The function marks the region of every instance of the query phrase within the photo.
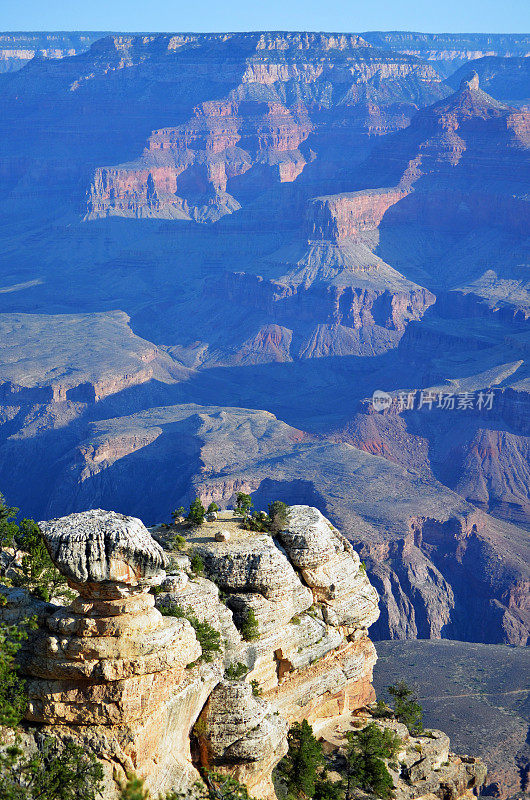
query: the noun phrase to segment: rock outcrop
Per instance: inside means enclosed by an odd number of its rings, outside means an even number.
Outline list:
[[[58,403],[66,401],[92,403],[130,387],[143,384],[155,378],[172,383],[188,371],[177,365],[168,355],[151,343],[135,335],[130,328],[128,315],[120,310],[93,314],[0,314],[0,399],[5,403]]]
[[[367,629],[378,617],[378,598],[354,549],[315,507],[291,506],[281,530],[275,536],[245,531],[239,518],[224,514],[222,521],[231,541],[216,541],[217,518],[187,532],[186,552],[166,553],[162,546],[175,531],[166,525],[153,529],[154,538],[138,519],[96,509],[39,524],[52,559],[78,594],[69,607],[35,604],[40,627],[21,652],[29,699],[26,718],[32,725],[22,733],[28,747],[37,746],[41,733],[81,743],[104,763],[106,800],[117,797],[116,780],[131,770],[144,777],[151,792],[174,790],[192,793],[199,776],[212,771],[233,776],[246,785],[252,797],[276,798],[273,770],[287,750],[287,735],[291,722],[307,719],[326,741],[331,732],[359,726],[375,696],[371,680],[376,657]],[[390,764],[398,798],[404,800],[429,793],[443,800],[466,797],[484,782],[485,768],[479,760],[450,754],[448,737],[436,730],[416,739],[394,719],[377,723],[392,728],[400,736],[399,770]],[[3,620],[28,611],[28,597],[8,589],[8,600],[1,609]],[[191,570],[190,554],[201,555],[208,578],[198,578]],[[210,649],[201,632],[217,630],[220,644]],[[245,626],[252,611],[252,634]]]
[[[112,777],[133,770],[146,777],[151,792],[187,788],[199,778],[196,767],[234,774],[258,797],[275,796],[270,774],[286,750],[286,734],[291,721],[309,718],[317,728],[374,700],[371,678],[376,655],[366,630],[378,616],[377,595],[351,547],[315,508],[292,507],[281,541],[242,530],[237,519],[221,521],[231,534],[230,542],[214,540],[220,522],[211,520],[187,538],[203,558],[208,578],[194,577],[187,554],[168,555],[137,519],[97,509],[39,523],[52,559],[78,595],[68,608],[42,604],[38,611],[41,626],[24,652],[23,664],[29,698],[26,720],[61,738],[73,738],[94,750],[106,767],[106,798],[116,795]],[[196,620],[220,631],[222,647],[205,658],[195,631]],[[240,632],[251,608],[258,627],[251,641],[245,641]],[[160,609],[177,606],[181,611],[175,616],[162,616],[156,607],[151,587],[158,586],[156,603]],[[18,601],[25,610],[27,602],[14,595],[3,613],[12,615]],[[154,531],[160,542],[164,528]],[[172,559],[172,575],[164,571]]]
[[[70,606],[57,608],[47,616],[24,662],[29,700],[27,719],[62,738],[74,738],[94,751],[105,765],[107,797],[115,796],[113,775],[135,770],[149,776],[153,791],[185,786],[198,776],[190,761],[188,732],[219,675],[213,668],[200,667],[192,674],[185,668],[199,657],[202,649],[188,620],[162,617],[148,588],[163,581],[166,556],[139,520],[98,510],[40,524],[53,561],[79,594]]]
[[[323,153],[335,162],[340,173],[348,169],[343,153],[369,135],[378,135],[403,127],[414,107],[447,93],[434,69],[428,65],[395,53],[375,50],[359,35],[264,33],[157,38],[157,52],[193,45],[199,51],[208,46],[223,55],[230,44],[241,57],[230,76],[234,83],[225,96],[196,104],[190,119],[182,125],[153,131],[142,156],[132,162],[97,169],[89,192],[87,219],[115,216],[142,218],[189,219],[208,223],[233,212],[274,185],[293,181]],[[136,50],[155,46],[154,41],[140,43],[133,38],[120,44],[135,61]],[[373,85],[384,80],[389,90],[376,100]],[[415,84],[415,99],[412,105],[406,99],[409,84]],[[329,166],[322,165],[322,178],[329,173]],[[108,40],[106,44],[111,52],[116,41]],[[339,146],[330,133],[336,128]],[[311,146],[304,146],[311,133]],[[352,109],[356,117],[352,124]]]

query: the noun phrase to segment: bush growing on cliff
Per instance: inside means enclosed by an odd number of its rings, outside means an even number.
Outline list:
[[[190,608],[186,612],[180,605],[173,603],[160,606],[159,610],[165,616],[173,616],[179,618],[184,618],[188,620],[194,629],[197,638],[201,646],[202,652],[201,659],[207,662],[212,661],[216,653],[221,650],[221,640],[220,633],[208,623],[204,621],[199,621]]]
[[[392,731],[388,729],[381,729],[375,723],[371,723],[359,731],[351,731],[346,734],[348,741],[346,756],[346,774],[345,778],[346,798],[350,797],[351,789],[358,788],[371,793],[384,800],[391,797],[393,792],[393,780],[383,759],[394,758],[400,745],[399,737]]]
[[[278,772],[284,780],[290,796],[303,800],[314,797],[320,774],[323,770],[324,762],[322,747],[315,737],[311,725],[304,719],[302,723],[294,723],[291,727],[288,734],[288,752],[278,766]]]
[[[151,795],[144,785],[144,780],[138,777],[133,773],[128,773],[126,782],[120,786],[120,791],[119,800],[151,800]],[[176,792],[171,792],[166,795],[158,794],[158,800],[183,800],[184,795]]]
[[[242,679],[249,671],[249,667],[241,662],[239,662],[230,664],[225,668],[224,677],[229,680],[233,680],[236,681]]]
[[[74,742],[68,742],[63,746],[51,737],[47,737],[42,743],[39,750],[33,755],[25,756],[19,741],[1,752],[0,757],[0,795],[3,800],[79,800],[95,800],[100,797],[103,786],[103,770],[96,758]]]
[[[246,616],[241,626],[240,630],[242,637],[245,641],[253,641],[259,638],[259,631],[257,619],[255,613],[251,607],[247,611]]]
[[[387,691],[394,699],[394,710],[397,720],[406,725],[411,734],[416,735],[423,733],[423,710],[413,689],[409,687],[405,681],[401,680],[395,684],[388,687]]]
[[[270,520],[268,516],[262,512],[253,511],[250,515],[246,516],[242,524],[245,529],[257,532],[268,532],[270,529]]]
[[[250,514],[250,508],[252,504],[250,495],[239,494],[251,501],[247,509],[236,506],[236,510],[238,510],[244,515],[243,527],[248,530],[259,532],[268,532],[274,535],[286,526],[288,511],[288,506],[282,501],[277,500],[270,503],[268,507],[268,513],[255,511]]]
[[[172,511],[171,514],[173,521],[173,523],[177,522],[179,519],[185,517],[185,508],[182,506]]]
[[[213,772],[207,772],[205,778],[206,784],[201,787],[200,797],[204,800],[255,800],[249,794],[247,787],[233,777]]]
[[[190,567],[193,573],[197,576],[204,576],[204,564],[203,560],[199,554],[194,552],[190,558]]]
[[[15,659],[18,651],[28,635],[28,628],[35,627],[36,623],[28,620],[22,623],[9,625],[0,621],[0,726],[15,728],[23,718],[27,705],[27,699],[24,689],[24,682],[18,677],[18,665]],[[0,606],[5,604],[5,597],[0,594]]]
[[[18,524],[14,521],[18,512],[17,508],[8,506],[0,493],[0,546],[23,551],[22,563],[18,563],[14,554],[11,560],[6,559],[0,575],[4,583],[26,588],[31,594],[43,600],[48,601],[53,597],[72,599],[72,594],[67,585],[66,579],[61,575],[52,562],[40,531],[34,520],[24,519]]]
[[[45,737],[38,750],[31,754],[25,754],[21,746],[21,739],[16,729],[22,720],[27,704],[23,681],[18,677],[16,655],[28,633],[28,628],[33,627],[34,622],[28,621],[17,625],[0,624],[0,725],[15,731],[15,737],[11,744],[0,748],[0,797],[4,800],[76,800],[81,797],[85,800],[95,800],[102,788],[103,770],[95,756],[86,753],[85,749],[71,742],[61,745],[51,737]],[[0,736],[0,745],[5,744]]]
[[[15,536],[18,531],[18,527],[14,521],[18,513],[19,509],[14,507],[10,507],[6,505],[4,496],[0,492],[0,546],[5,547],[10,547],[14,546]]]
[[[206,511],[199,497],[196,497],[194,501],[190,504],[189,512],[186,519],[193,524],[198,525],[202,525],[205,519]]]
[[[180,534],[175,534],[172,538],[170,543],[171,549],[175,551],[180,552],[184,550],[186,546],[186,541],[185,537]]]
[[[268,509],[268,514],[270,521],[270,528],[273,533],[275,533],[283,529],[287,522],[288,508],[286,504],[282,501],[277,500],[270,503]]]

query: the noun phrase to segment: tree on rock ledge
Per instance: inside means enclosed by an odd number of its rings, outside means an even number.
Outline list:
[[[301,723],[294,723],[288,732],[288,753],[280,763],[278,767],[278,771],[285,781],[290,795],[301,800],[314,797],[319,775],[324,763],[322,747],[315,737],[311,725],[304,719]]]
[[[187,520],[192,523],[198,525],[202,525],[205,519],[206,511],[199,497],[197,496],[190,506],[189,512],[187,516]]]
[[[409,687],[405,681],[401,680],[389,687],[387,691],[394,699],[394,709],[397,720],[406,725],[411,734],[417,735],[423,732],[423,709],[417,701],[417,697],[414,691]]]
[[[350,796],[351,788],[358,788],[385,800],[392,797],[393,791],[393,780],[386,766],[384,759],[391,759],[396,755],[400,742],[399,737],[389,729],[381,729],[376,723],[371,723],[359,731],[351,731],[346,734],[348,741],[346,756],[346,799]]]

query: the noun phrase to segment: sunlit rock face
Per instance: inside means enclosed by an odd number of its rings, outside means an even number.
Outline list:
[[[191,624],[185,619],[165,618],[157,609],[149,587],[164,580],[166,555],[138,519],[96,509],[40,524],[53,561],[79,594],[70,606],[58,608],[46,618],[23,667],[29,676],[27,720],[46,726],[51,731],[64,731],[90,746],[106,766],[106,796],[115,797],[114,768],[121,774],[132,769],[147,776],[153,791],[184,785],[198,777],[189,757],[189,730],[219,675],[214,669],[200,668],[192,674],[185,668],[201,656],[201,648]]]
[[[207,578],[193,575],[187,554],[166,554],[159,529],[155,539],[138,519],[98,509],[40,523],[52,560],[78,593],[69,607],[41,604],[38,610],[40,626],[23,656],[29,699],[27,721],[62,737],[72,736],[92,749],[104,763],[106,774],[106,797],[114,798],[117,790],[111,775],[132,770],[145,777],[151,792],[189,788],[199,777],[198,769],[212,769],[239,777],[256,797],[273,797],[272,770],[286,751],[289,724],[307,717],[317,729],[373,700],[372,669],[377,656],[366,631],[378,615],[378,598],[351,546],[317,509],[306,506],[292,506],[284,529],[278,537],[245,531],[235,519],[214,520],[188,534],[189,543],[203,558]],[[220,649],[205,659],[193,625],[184,616],[163,616],[156,606],[152,587],[157,585],[156,604],[162,610],[171,603],[220,632]],[[256,633],[248,642],[242,634],[250,609],[255,613]],[[12,617],[17,603],[28,602],[14,593],[5,609]],[[233,678],[227,667],[244,663],[247,673]],[[220,526],[230,535],[221,542],[216,535]]]

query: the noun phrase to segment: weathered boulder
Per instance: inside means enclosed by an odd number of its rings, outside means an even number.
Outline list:
[[[72,586],[82,593],[94,594],[94,584],[103,584],[98,589],[103,590],[105,584],[123,584],[134,587],[161,582],[165,576],[164,571],[166,560],[163,549],[155,541],[139,519],[100,509],[96,509],[53,520],[40,522],[39,526],[42,532],[51,557],[57,567],[67,578]]]

